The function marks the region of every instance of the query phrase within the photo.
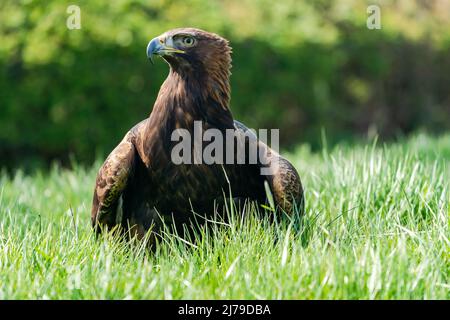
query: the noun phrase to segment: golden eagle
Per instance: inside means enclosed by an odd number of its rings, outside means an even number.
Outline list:
[[[169,31],[150,41],[147,48],[147,55],[152,60],[155,55],[162,57],[170,66],[169,75],[162,85],[150,116],[131,129],[108,157],[98,172],[94,194],[91,219],[93,226],[98,232],[105,227],[109,229],[119,226],[141,239],[149,230],[156,231],[165,223],[169,222],[177,227],[189,222],[195,212],[202,215],[210,215],[217,209],[216,205],[231,190],[233,198],[250,199],[263,203],[267,200],[267,186],[269,187],[276,206],[291,215],[296,205],[301,214],[303,207],[303,191],[299,176],[292,164],[271,149],[242,124],[234,120],[229,107],[230,87],[231,49],[227,40],[215,34],[192,28],[181,28]],[[172,138],[173,131],[180,128],[194,135],[194,121],[201,121],[202,130],[215,129],[225,135],[226,130],[233,130],[235,141],[244,143],[248,151],[255,144],[259,149],[256,163],[249,163],[249,151],[244,154],[244,163],[239,163],[237,148],[224,152],[235,161],[231,164],[225,163],[189,163],[175,164],[170,156],[176,143]],[[277,166],[270,167],[269,175],[261,175],[261,168],[277,161]],[[195,158],[195,150],[190,157]]]

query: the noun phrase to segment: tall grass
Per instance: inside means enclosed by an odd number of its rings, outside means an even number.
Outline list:
[[[318,154],[303,146],[288,156],[299,170],[305,187],[306,199],[306,214],[299,231],[287,219],[274,224],[256,214],[257,208],[251,204],[243,210],[230,210],[231,220],[226,223],[210,222],[211,228],[202,229],[193,239],[182,239],[173,234],[167,234],[154,253],[146,250],[144,245],[116,241],[110,236],[94,237],[88,220],[94,180],[99,163],[90,168],[75,166],[71,171],[54,166],[48,173],[37,172],[29,176],[17,171],[12,177],[3,172],[0,176],[0,299],[181,299],[214,298],[257,299],[450,299],[450,246],[449,219],[450,135],[435,138],[419,135],[410,139],[390,145],[375,144],[337,147]]]

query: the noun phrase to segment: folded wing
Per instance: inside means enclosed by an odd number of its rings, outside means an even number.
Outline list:
[[[120,203],[122,198],[122,194],[134,170],[136,151],[130,137],[129,132],[116,148],[110,154],[100,169],[96,180],[91,217],[91,223],[98,233],[101,226],[105,226],[110,229],[117,225],[121,224],[122,218]]]

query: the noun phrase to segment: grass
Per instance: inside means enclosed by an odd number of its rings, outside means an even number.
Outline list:
[[[19,170],[12,176],[0,174],[0,299],[215,299],[450,299],[449,183],[450,171],[450,134],[435,139],[425,135],[418,135],[404,141],[387,145],[372,144],[351,146],[340,145],[329,151],[312,154],[305,145],[289,156],[299,170],[306,190],[307,211],[302,230],[296,233],[288,221],[275,225],[257,218],[252,207],[242,213],[232,213],[234,218],[228,225],[218,224],[199,235],[195,245],[182,241],[174,235],[168,235],[155,253],[148,252],[143,246],[115,241],[106,236],[96,240],[91,232],[89,214],[94,179],[99,163],[90,168],[75,166],[71,171],[54,166],[48,173],[37,172],[26,176]]]

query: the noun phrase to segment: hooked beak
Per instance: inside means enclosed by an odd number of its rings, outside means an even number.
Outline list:
[[[153,57],[156,55],[162,56],[162,57],[166,55],[170,55],[174,53],[185,53],[185,51],[177,49],[172,46],[166,44],[167,41],[165,41],[160,37],[158,37],[153,39],[148,43],[147,50],[147,56],[148,58],[151,62],[153,65]],[[173,41],[168,41],[171,42]]]

